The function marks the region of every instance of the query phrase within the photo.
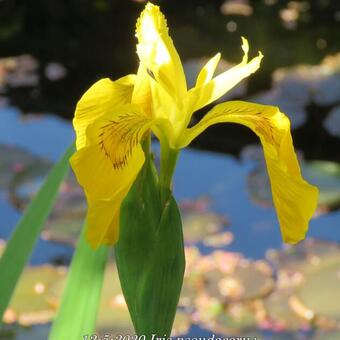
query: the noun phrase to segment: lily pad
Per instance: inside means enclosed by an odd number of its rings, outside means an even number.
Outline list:
[[[22,55],[18,56],[5,58],[0,59],[0,67],[2,71],[2,74],[0,74],[0,82],[10,87],[33,86],[37,85],[39,81],[39,77],[37,71],[39,66],[38,62],[35,58],[30,55]]]
[[[340,338],[340,330],[336,330],[338,331],[318,331],[314,337],[312,338],[315,340],[325,340],[323,339],[332,340],[339,340]]]
[[[226,231],[227,232],[223,232],[213,235],[209,235],[203,240],[203,244],[206,246],[216,248],[223,248],[227,246],[232,243],[234,237],[232,232]]]
[[[327,328],[333,328],[340,327],[340,292],[339,288],[340,280],[340,254],[337,256],[333,256],[323,259],[308,272],[305,274],[303,283],[298,287],[296,292],[297,306],[302,306],[296,312],[307,310],[315,316],[316,322],[320,327]]]
[[[50,218],[47,222],[43,231],[42,232],[42,238],[45,240],[57,242],[64,243],[68,245],[75,246],[80,234],[82,227],[84,223],[84,217],[79,218],[75,217],[61,217],[59,218]]]
[[[97,332],[102,335],[106,334],[117,335],[121,334],[123,335],[127,334],[131,335],[135,334],[128,310],[121,288],[117,271],[114,264],[110,263],[106,268],[97,319]],[[48,293],[48,303],[56,309],[60,303],[61,296],[67,280],[63,280],[59,280],[53,285],[51,287]],[[178,311],[176,317],[173,329],[176,335],[185,334],[190,327],[191,323],[190,317],[182,311]]]
[[[37,325],[31,326],[22,326],[18,324],[13,324],[9,325],[5,325],[1,327],[0,334],[0,339],[5,340],[47,340],[50,328],[50,324]]]
[[[340,106],[337,106],[331,110],[326,118],[323,123],[325,129],[332,135],[338,137],[340,137]]]
[[[202,273],[197,266],[202,257],[198,248],[193,246],[185,246],[185,254],[186,264],[184,277],[183,284],[179,301],[179,306],[184,308],[188,310],[192,310],[194,305],[193,301],[203,285],[203,278]]]
[[[0,147],[0,189],[8,189],[9,185],[13,179],[13,177],[17,176],[23,172],[27,171],[27,168],[31,168],[34,164],[38,164],[42,163],[45,165],[47,162],[23,149],[10,145],[2,144]]]
[[[9,189],[9,194],[11,201],[18,209],[23,210],[31,200],[37,192],[41,186],[45,179],[51,167],[50,163],[40,159],[39,161],[37,158],[36,162],[32,163],[19,172],[14,175],[11,181]]]
[[[286,289],[282,289],[278,288],[269,296],[263,300],[263,305],[265,314],[265,318],[260,324],[260,328],[270,330],[276,332],[291,331],[306,330],[310,328],[309,321],[307,321],[295,313],[291,305],[291,299],[292,295],[290,291]]]
[[[196,300],[196,309],[193,318],[194,322],[216,334],[226,335],[235,334],[239,334],[242,332],[255,328],[257,324],[256,311],[256,305],[250,304],[236,303],[226,306],[219,300],[214,297],[212,297],[205,295],[199,295]]]
[[[276,70],[273,74],[273,85],[275,89],[278,89],[284,93],[286,97],[291,98],[298,96],[299,98],[303,98],[305,105],[308,100],[312,101],[321,106],[336,104],[340,99],[340,66],[339,68],[340,53],[332,56],[328,56],[318,65],[300,65]]]
[[[209,212],[203,212],[199,213],[190,213],[184,214],[183,219],[183,225],[184,239],[185,243],[190,244],[196,243],[202,241],[205,237],[209,235],[213,235],[221,232],[228,222],[224,216],[215,213]]]
[[[49,218],[46,224],[42,235],[44,239],[64,243],[71,245],[75,245],[81,230],[85,218],[87,206],[86,200],[83,191],[76,181],[72,173],[62,184],[56,202]]]
[[[266,253],[267,260],[273,265],[275,269],[280,271],[284,270],[292,273],[296,272],[301,273],[311,270],[313,271],[315,266],[325,259],[336,258],[340,257],[340,244],[311,238],[301,242],[297,245],[291,246],[287,245],[281,250],[268,250]]]
[[[10,304],[4,315],[4,321],[7,323],[12,323],[17,322],[22,325],[29,325],[45,323],[49,322],[53,317],[55,313],[55,309],[48,302],[48,291],[51,286],[60,280],[65,277],[65,267],[55,267],[48,265],[43,266],[33,267],[27,267],[23,273],[17,286]]]
[[[340,310],[338,302],[339,298],[337,295],[339,290],[337,289],[340,279],[339,273],[340,269],[340,244],[324,241],[309,239],[296,246],[289,246],[280,251],[268,251],[266,257],[274,266],[277,270],[277,280],[276,291],[264,301],[269,317],[275,327],[291,330],[301,329],[305,329],[312,324],[324,329],[328,329],[340,327]]]
[[[172,337],[176,337],[187,334],[188,333],[192,323],[191,318],[189,314],[183,311],[179,310],[177,310],[171,335]]]
[[[264,261],[253,261],[245,259],[241,255],[221,251],[217,251],[202,258],[196,267],[196,273],[199,273],[203,279],[202,295],[204,295],[211,299],[215,299],[221,303],[225,304],[230,303],[246,301],[257,299],[267,295],[274,289],[274,282],[270,266]]]
[[[57,199],[42,234],[44,239],[74,245],[78,238],[86,214],[87,204],[83,191],[75,179],[74,175],[71,173],[60,187]],[[24,209],[39,189],[49,168],[49,164],[38,162],[34,165],[30,165],[18,174],[13,177],[10,192],[11,201],[20,209]]]

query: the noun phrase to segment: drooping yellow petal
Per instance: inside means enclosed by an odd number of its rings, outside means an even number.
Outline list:
[[[193,112],[209,104],[222,96],[236,85],[242,80],[247,77],[258,69],[263,55],[260,53],[249,62],[248,61],[248,54],[249,46],[246,39],[242,38],[243,43],[242,48],[244,55],[241,63],[217,76],[200,86],[195,87],[189,91],[189,103],[190,111]]]
[[[221,57],[221,53],[218,53],[206,63],[201,70],[197,78],[195,87],[199,87],[205,84],[210,81],[213,77],[217,66],[219,62]]]
[[[105,244],[114,243],[118,235],[118,217],[121,204],[139,172],[144,162],[144,154],[140,146],[135,147],[132,152],[125,167],[121,168],[114,168],[112,162],[105,154],[99,144],[95,144],[78,150],[72,157],[70,161],[72,167],[80,184],[84,189],[88,203],[87,228],[87,233],[89,242],[94,248],[105,241]]]
[[[131,185],[123,188],[117,193],[113,199],[92,201],[88,198],[88,207],[86,219],[87,223],[86,237],[93,248],[97,248],[98,246],[103,244],[108,245],[114,245],[118,241],[119,233],[120,201],[121,203],[130,189]]]
[[[106,79],[102,79],[97,82],[87,91],[85,93],[79,101],[77,105],[73,122],[76,133],[76,143],[77,151],[87,145],[87,141],[85,132],[88,126],[97,119],[117,106],[123,105],[131,102],[131,98],[132,94],[135,77],[134,75],[128,75],[128,76],[121,78],[114,82],[107,78]]]
[[[149,76],[158,82],[176,100],[180,100],[186,92],[186,81],[181,61],[178,54],[168,33],[168,29],[165,17],[160,11],[159,7],[152,4],[148,3],[138,19],[136,27],[136,36],[138,40],[137,52],[141,62],[147,70]]]
[[[305,238],[305,235],[308,229],[308,223],[316,208],[317,204],[318,192],[317,188],[311,185],[304,180],[301,175],[299,165],[294,150],[290,130],[290,123],[288,118],[276,107],[243,102],[239,101],[231,101],[216,106],[196,125],[185,132],[181,142],[181,147],[188,145],[195,137],[208,127],[214,124],[226,122],[238,123],[247,126],[259,136],[263,147],[271,185],[273,200],[276,208],[282,235],[285,242],[294,244]]]

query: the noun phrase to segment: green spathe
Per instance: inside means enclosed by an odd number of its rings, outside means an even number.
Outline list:
[[[184,276],[185,262],[182,228],[180,214],[176,203],[170,192],[165,204],[161,203],[158,177],[152,159],[148,156],[142,170],[121,207],[120,228],[119,240],[115,248],[116,259],[121,285],[137,335],[144,335],[150,340],[153,334],[164,337],[170,335]]]

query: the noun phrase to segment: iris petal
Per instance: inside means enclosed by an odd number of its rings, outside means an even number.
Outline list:
[[[88,241],[93,247],[97,247],[100,243],[113,244],[116,240],[118,236],[120,206],[138,174],[144,162],[144,154],[139,144],[133,151],[126,166],[121,169],[115,169],[112,164],[111,160],[106,157],[97,143],[79,150],[73,155],[70,161],[79,183],[84,189],[88,202],[87,231]]]
[[[197,78],[195,87],[199,87],[207,83],[212,79],[217,66],[219,62],[221,57],[221,53],[218,53],[206,63],[201,70]]]
[[[305,238],[306,233],[308,229],[308,223],[316,208],[318,196],[318,189],[308,183],[302,178],[299,165],[294,151],[290,129],[290,123],[288,118],[276,107],[238,101],[230,101],[216,106],[197,124],[185,132],[181,142],[181,147],[188,145],[192,140],[207,128],[214,124],[226,122],[237,123],[247,126],[258,135],[263,147],[272,190],[273,199],[277,212],[283,239],[286,242],[294,244]]]
[[[189,92],[189,111],[193,112],[209,104],[222,96],[236,85],[242,80],[247,77],[258,69],[263,56],[260,52],[259,55],[248,62],[248,54],[249,46],[246,39],[242,38],[243,43],[242,48],[244,55],[241,63],[217,76],[200,86],[192,88]]]
[[[92,86],[85,93],[79,101],[77,105],[73,122],[76,133],[76,143],[77,151],[87,145],[87,140],[85,132],[88,126],[97,119],[109,111],[114,107],[118,105],[122,105],[131,102],[131,99],[135,77],[134,75],[128,75],[128,76],[121,78],[114,82],[107,78],[105,79],[101,79]]]
[[[149,76],[163,86],[169,94],[177,100],[180,100],[186,92],[186,81],[183,68],[178,54],[168,33],[168,29],[165,17],[160,11],[159,7],[152,4],[148,3],[137,22],[136,29],[136,36],[138,40],[137,52],[141,62],[147,70]]]

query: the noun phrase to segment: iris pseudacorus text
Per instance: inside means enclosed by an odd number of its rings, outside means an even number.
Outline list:
[[[189,145],[191,141],[211,125],[221,123],[237,123],[248,127],[258,136],[262,144],[271,185],[272,194],[284,242],[295,243],[303,239],[308,229],[308,223],[313,214],[317,204],[318,190],[302,178],[292,141],[289,118],[276,107],[240,101],[229,101],[216,105],[194,126],[188,127],[194,112],[213,102],[258,69],[263,57],[261,53],[249,60],[248,55],[249,45],[246,39],[242,38],[243,57],[241,63],[214,77],[214,73],[220,59],[219,53],[209,60],[199,73],[194,87],[188,90],[185,76],[180,58],[169,35],[166,20],[158,6],[148,3],[138,19],[136,27],[137,51],[140,63],[136,76],[131,74],[114,81],[103,79],[95,83],[82,97],[77,105],[73,122],[76,133],[76,152],[71,159],[71,164],[81,185],[84,189],[88,201],[87,224],[87,239],[94,248],[102,244],[115,244],[119,235],[120,206],[144,163],[145,157],[141,144],[144,138],[152,132],[159,139],[161,146],[161,166],[160,181],[162,186],[170,186],[171,177],[179,150]]]

